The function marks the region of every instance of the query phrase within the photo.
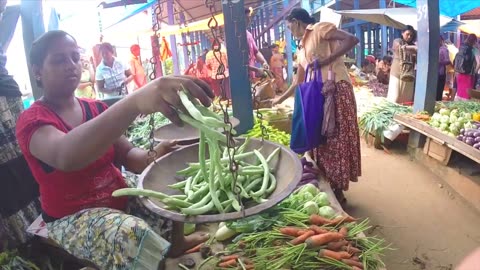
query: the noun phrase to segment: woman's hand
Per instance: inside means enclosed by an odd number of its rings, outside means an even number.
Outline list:
[[[132,98],[134,98],[135,104],[139,114],[150,114],[156,112],[160,112],[169,119],[176,125],[182,125],[182,123],[175,109],[185,110],[179,97],[178,92],[184,88],[195,98],[199,99],[202,104],[207,107],[211,105],[211,100],[215,97],[209,86],[201,80],[190,76],[167,76],[155,80],[145,86],[141,91],[137,91],[132,94]]]
[[[163,141],[160,143],[155,147],[156,155],[157,158],[161,157],[169,153],[174,151],[174,150],[178,149],[177,142],[178,141]]]

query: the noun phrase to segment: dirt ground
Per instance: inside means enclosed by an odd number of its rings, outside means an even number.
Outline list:
[[[396,150],[391,155],[362,143],[362,164],[363,174],[358,183],[352,183],[350,189],[346,194],[349,203],[344,209],[352,215],[359,217],[369,217],[373,226],[371,234],[381,236],[391,243],[394,250],[388,251],[384,260],[388,270],[405,270],[428,269],[443,270],[452,269],[470,252],[480,246],[480,213],[469,205],[437,177],[420,164],[413,162],[404,150]]]

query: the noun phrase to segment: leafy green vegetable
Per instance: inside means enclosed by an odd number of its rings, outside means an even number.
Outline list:
[[[316,203],[321,207],[322,206],[329,206],[330,204],[330,200],[329,202],[328,195],[324,192],[319,192],[315,198],[314,198]]]
[[[132,123],[132,125],[127,129],[126,135],[128,139],[134,146],[145,149],[149,148],[149,139],[151,128],[149,124],[150,116],[139,118]],[[159,128],[170,123],[170,122],[163,114],[159,113],[154,113],[154,121],[155,129]]]
[[[265,230],[269,228],[275,224],[278,219],[278,210],[272,209],[272,210],[262,214],[252,216],[231,222],[227,222],[226,225],[228,228],[233,230],[239,233],[250,233]]]
[[[373,134],[376,137],[380,137],[382,142],[384,141],[384,137],[383,132],[389,128],[394,123],[393,119],[394,115],[399,114],[406,114],[412,112],[412,108],[394,103],[390,102],[385,99],[365,113],[361,116],[359,122],[359,126],[362,130],[362,134],[367,140],[369,134]]]
[[[320,216],[327,218],[334,218],[336,216],[336,212],[335,211],[332,207],[328,206],[322,206],[324,207],[320,207],[318,212]]]

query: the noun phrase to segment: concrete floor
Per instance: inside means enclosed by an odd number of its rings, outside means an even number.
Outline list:
[[[350,189],[346,194],[349,204],[344,209],[352,215],[358,217],[369,217],[374,228],[371,234],[385,238],[395,250],[388,251],[384,260],[388,270],[405,270],[428,269],[443,270],[452,269],[470,252],[480,246],[480,212],[464,201],[439,178],[418,162],[413,162],[405,151],[393,151],[391,155],[362,143],[362,163],[363,175],[358,183],[352,183]]]

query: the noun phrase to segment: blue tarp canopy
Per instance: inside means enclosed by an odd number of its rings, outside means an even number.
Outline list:
[[[462,14],[474,9],[480,6],[480,1],[476,0],[439,0],[440,10],[440,14],[445,15],[451,17],[455,17]],[[395,2],[412,7],[416,7],[416,0],[394,0]]]

